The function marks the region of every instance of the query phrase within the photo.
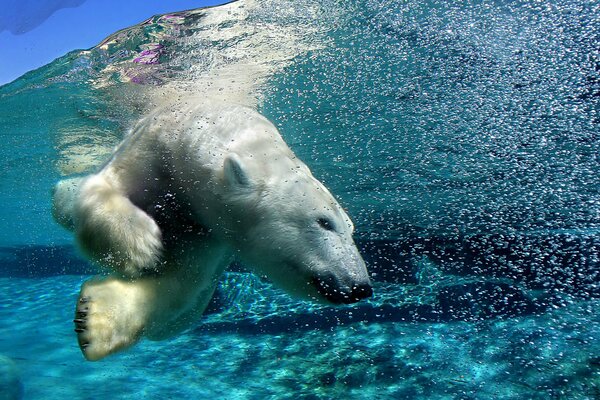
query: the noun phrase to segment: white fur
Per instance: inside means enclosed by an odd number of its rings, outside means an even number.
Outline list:
[[[157,339],[167,337],[189,326],[203,311],[212,295],[216,281],[235,255],[292,294],[322,301],[347,302],[357,301],[356,288],[369,286],[367,271],[352,239],[353,224],[330,193],[293,154],[272,124],[253,110],[239,106],[189,106],[178,104],[155,112],[142,120],[116,151],[111,159],[98,173],[82,179],[58,183],[54,195],[54,212],[58,221],[75,232],[78,243],[88,256],[116,273],[106,278],[92,280],[82,287],[76,318],[79,341],[87,359],[98,359],[134,343],[142,336]]]
[[[79,201],[75,203],[74,210],[75,232],[81,249],[91,258],[127,276],[136,277],[146,272],[156,269],[161,253],[162,247],[161,232],[155,221],[143,211],[137,207],[123,194],[123,190],[118,187],[118,178],[111,178],[101,174],[91,176],[83,181],[80,192]]]

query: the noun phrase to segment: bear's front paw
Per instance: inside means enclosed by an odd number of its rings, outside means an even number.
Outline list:
[[[136,209],[134,214],[126,225],[128,229],[123,233],[124,238],[117,246],[114,253],[107,255],[113,260],[108,260],[115,270],[119,271],[127,276],[136,277],[150,273],[156,273],[159,269],[163,245],[161,232],[155,221],[142,211]]]
[[[156,273],[159,269],[163,246],[160,228],[152,218],[136,207],[131,207],[125,212],[117,212],[101,215],[101,218],[90,217],[81,224],[77,233],[77,238],[80,246],[85,253],[100,264],[126,276],[136,278],[149,273]]]
[[[143,310],[136,305],[137,296],[135,291],[125,285],[115,280],[98,281],[93,279],[83,285],[77,304],[74,321],[79,345],[85,358],[92,361],[98,360],[119,350],[129,347],[138,341],[143,329],[143,313],[132,313],[132,311]]]

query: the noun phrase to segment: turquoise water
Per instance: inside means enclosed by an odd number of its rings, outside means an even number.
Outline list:
[[[303,1],[240,1],[227,6],[154,17],[143,24],[116,33],[93,49],[73,52],[0,88],[1,186],[4,207],[0,215],[0,318],[4,333],[0,339],[0,354],[14,360],[25,398],[231,398],[324,399],[347,398],[414,399],[595,399],[600,397],[600,237],[600,48],[600,3],[567,1],[525,2]],[[50,188],[60,177],[91,171],[103,162],[134,121],[165,98],[192,94],[217,96],[254,105],[278,126],[289,145],[338,198],[355,221],[357,242],[373,276],[376,294],[370,301],[337,309],[294,300],[238,266],[224,276],[209,311],[194,329],[163,343],[145,341],[128,351],[95,364],[84,361],[78,349],[71,320],[79,285],[96,271],[78,253],[69,234],[53,223],[50,213]]]

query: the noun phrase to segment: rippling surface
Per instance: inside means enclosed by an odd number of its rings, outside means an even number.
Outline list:
[[[600,4],[596,1],[486,2],[396,1],[272,1],[238,1],[224,6],[153,17],[141,24],[116,33],[92,49],[73,52],[0,88],[0,123],[3,206],[0,235],[2,321],[13,328],[0,340],[0,353],[13,358],[21,369],[26,396],[92,398],[91,389],[112,381],[126,399],[145,391],[150,396],[231,396],[239,398],[375,398],[598,398],[600,391],[598,299],[600,295],[600,161]],[[69,236],[51,222],[48,192],[57,178],[98,168],[138,116],[169,99],[198,96],[253,105],[275,122],[292,148],[340,199],[356,223],[358,243],[375,278],[376,296],[370,302],[336,310],[293,300],[243,272],[228,273],[208,314],[196,330],[167,342],[143,344],[102,364],[83,363],[70,330],[73,299],[83,275],[94,270],[76,255]]]

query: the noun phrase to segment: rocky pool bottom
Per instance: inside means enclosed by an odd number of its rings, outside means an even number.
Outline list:
[[[189,398],[261,399],[593,399],[600,397],[600,299],[588,300],[562,295],[540,308],[526,306],[491,315],[489,309],[502,305],[499,299],[489,304],[446,301],[461,297],[451,291],[459,284],[430,272],[420,285],[376,284],[376,296],[367,303],[341,308],[322,307],[294,300],[250,274],[229,272],[222,281],[210,310],[193,330],[163,342],[143,341],[131,350],[95,363],[85,361],[78,350],[72,324],[74,304],[80,284],[89,276],[69,275],[40,278],[0,278],[0,320],[3,327],[0,339],[0,354],[13,360],[17,368],[25,399],[166,399]],[[493,286],[476,288],[489,297]],[[8,376],[2,364],[0,380]]]

